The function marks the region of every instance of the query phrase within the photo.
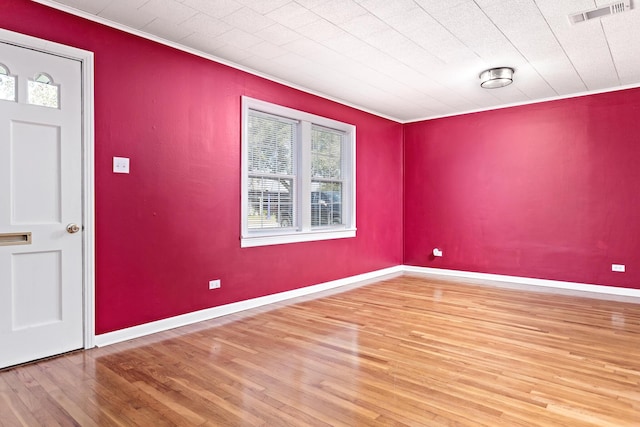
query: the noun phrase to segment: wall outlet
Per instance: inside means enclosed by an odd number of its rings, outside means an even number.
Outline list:
[[[129,163],[130,159],[129,158],[119,157],[113,157],[113,172],[116,173],[123,173],[128,174],[129,172]]]
[[[209,281],[209,289],[217,289],[221,287],[221,280],[219,279],[215,279],[217,280],[213,280]]]
[[[612,264],[612,271],[615,272],[625,272],[625,265],[619,264]]]

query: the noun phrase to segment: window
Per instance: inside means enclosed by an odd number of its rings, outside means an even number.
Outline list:
[[[0,63],[0,100],[16,101],[16,92],[15,88],[16,78],[10,75],[9,69]]]
[[[355,237],[355,126],[243,96],[242,101],[242,221],[241,246],[246,247],[351,237]]]
[[[37,73],[33,80],[28,80],[28,103],[30,104],[52,108],[58,108],[59,102],[58,103],[59,95],[59,86],[54,84],[53,79],[48,75],[44,73]]]

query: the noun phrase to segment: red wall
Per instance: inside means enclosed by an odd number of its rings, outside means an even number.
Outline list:
[[[3,0],[0,4],[0,27],[95,52],[96,270],[96,333],[103,333],[201,309],[279,292],[402,264],[402,125],[311,95],[251,75],[102,25],[69,15],[26,0]],[[245,95],[357,125],[357,238],[240,249],[240,95]],[[111,173],[113,155],[131,158],[131,173],[127,176]],[[220,278],[223,286],[217,291],[208,291],[208,280]]]
[[[410,265],[627,287],[640,289],[640,89],[635,89],[421,122],[405,126],[405,211],[404,263]],[[611,272],[611,263],[626,264],[627,273]],[[444,250],[444,257],[434,259],[430,254],[434,246]]]

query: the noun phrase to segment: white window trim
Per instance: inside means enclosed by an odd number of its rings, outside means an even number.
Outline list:
[[[356,183],[356,126],[248,97],[242,95],[242,118],[241,177],[241,247],[251,247],[346,238],[356,237],[356,199],[355,195]],[[312,228],[307,219],[303,220],[298,229],[249,230],[247,222],[248,208],[248,142],[246,138],[248,134],[248,120],[249,110],[256,110],[300,121],[302,130],[300,137],[304,138],[306,133],[310,133],[311,124],[313,124],[344,131],[346,139],[343,155],[344,173],[351,178],[344,180],[342,201],[344,212],[343,224],[331,227]],[[310,204],[310,192],[309,188],[311,180],[301,179],[298,194],[302,208]],[[299,154],[297,161],[302,162],[300,171],[310,171],[310,160]]]

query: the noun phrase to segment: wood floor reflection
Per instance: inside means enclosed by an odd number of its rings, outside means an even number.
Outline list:
[[[338,293],[229,316],[102,348],[83,351],[0,372],[0,426],[76,425],[87,426],[562,426],[640,426],[640,304],[532,292],[407,276],[403,276]]]

